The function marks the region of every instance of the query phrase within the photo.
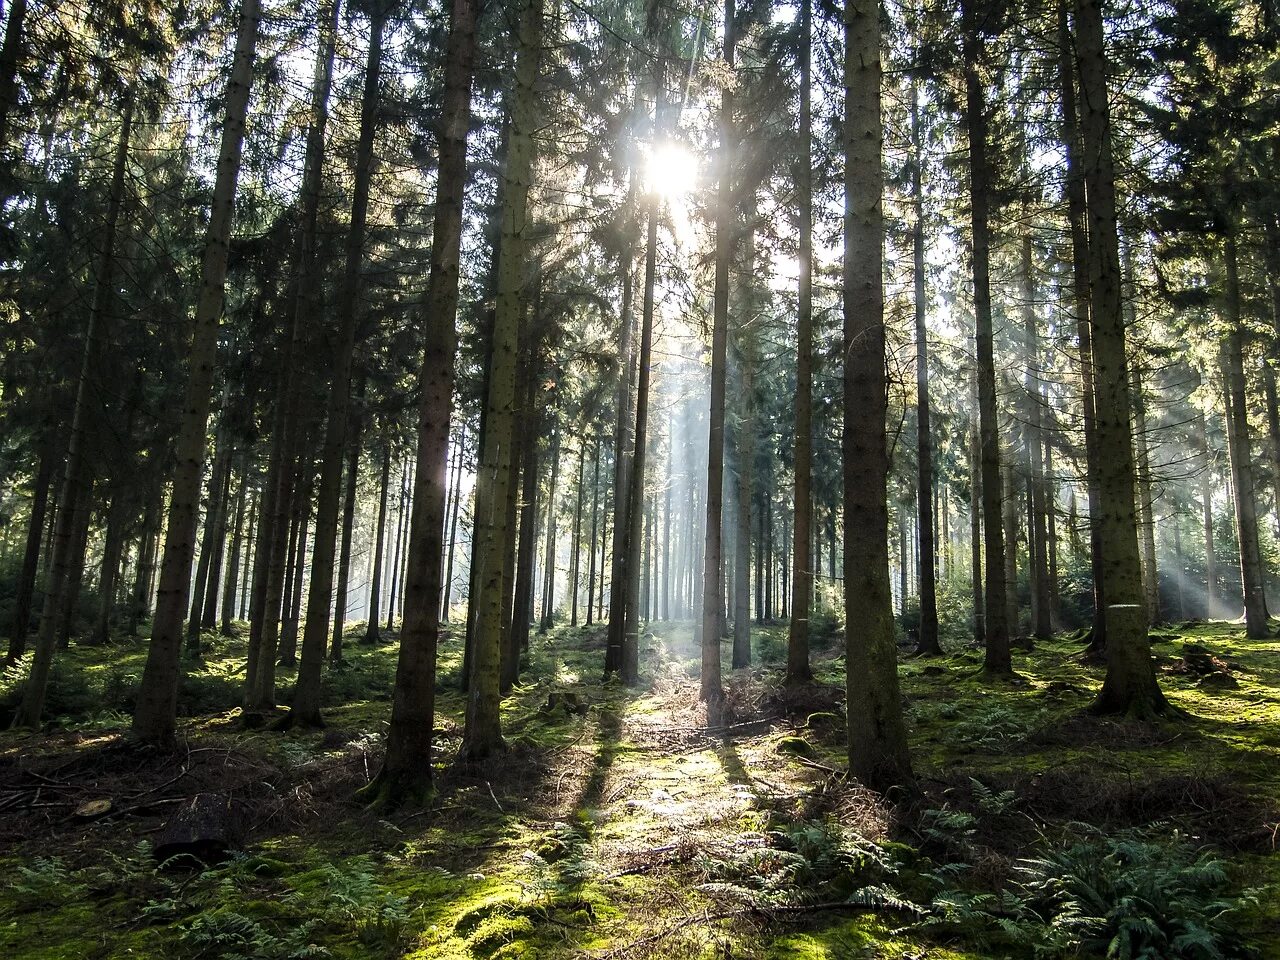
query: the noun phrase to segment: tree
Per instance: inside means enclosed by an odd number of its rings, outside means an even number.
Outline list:
[[[889,576],[887,486],[888,463],[883,274],[883,127],[881,105],[881,37],[879,4],[860,0],[845,4],[844,115],[845,197],[843,282],[844,368],[843,397],[845,640],[850,772],[877,791],[910,784],[913,780],[899,695]]]
[[[382,769],[363,795],[393,804],[424,795],[430,788],[436,656],[440,626],[441,550],[443,534],[449,424],[454,379],[461,229],[466,179],[466,158],[474,59],[477,4],[472,0],[453,0],[450,13],[441,112],[439,122],[439,159],[429,287],[424,311],[427,334],[419,383],[420,394],[417,464],[405,582],[405,609],[386,754]],[[468,695],[468,755],[479,756],[501,747],[500,729],[487,728],[482,735],[472,718],[477,699],[474,687]]]

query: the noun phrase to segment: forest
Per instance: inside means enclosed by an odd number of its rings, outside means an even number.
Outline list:
[[[1272,0],[369,0],[9,0],[0,9],[0,864],[0,954],[19,960],[387,958],[1257,960],[1280,952],[1280,472],[1280,5]]]

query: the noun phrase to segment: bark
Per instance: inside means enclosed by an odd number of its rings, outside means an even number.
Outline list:
[[[466,426],[465,421],[461,426],[458,439],[458,448],[457,461],[455,465],[449,529],[449,543],[444,584],[442,612],[442,620],[447,623],[453,598],[454,570],[454,562],[457,543],[461,495],[461,479],[466,438]],[[473,551],[474,549],[474,508],[473,510]]]
[[[127,628],[130,636],[136,636],[138,625],[150,615],[150,600],[156,566],[156,557],[160,532],[161,512],[163,505],[163,491],[157,482],[144,496],[146,504],[139,544],[135,581],[132,589],[131,606]]]
[[[33,481],[31,507],[21,569],[14,604],[14,618],[5,663],[12,666],[25,652],[39,563],[40,550],[49,498],[49,493],[56,465],[49,441],[42,446],[38,470]]]
[[[74,521],[70,560],[70,568],[61,621],[61,628],[57,639],[60,647],[67,648],[72,632],[76,628],[80,607],[80,599],[86,563],[88,538],[93,507],[93,480],[89,477],[74,502]]]
[[[1212,500],[1213,494],[1213,458],[1208,442],[1206,418],[1202,415],[1197,418],[1196,434],[1202,460],[1200,476],[1203,536],[1204,540],[1206,597],[1204,617],[1211,620],[1219,616],[1217,562],[1214,539],[1214,524]]]
[[[1093,585],[1094,609],[1088,652],[1100,657],[1106,649],[1105,574],[1103,566],[1100,474],[1092,349],[1090,262],[1083,153],[1077,108],[1075,52],[1068,19],[1068,7],[1074,0],[1059,0],[1059,77],[1062,106],[1062,135],[1067,165],[1065,189],[1067,195],[1072,251],[1072,298],[1074,302],[1081,375],[1081,405],[1086,458],[1086,480],[1090,533],[1090,556]]]
[[[985,673],[998,675],[1011,673],[1010,632],[1014,626],[1007,621],[1005,573],[1006,546],[1002,520],[1003,493],[996,386],[993,326],[989,273],[990,235],[989,211],[993,176],[988,157],[988,122],[985,90],[981,70],[984,59],[984,45],[974,0],[965,0],[962,6],[964,63],[966,94],[964,117],[968,135],[971,212],[972,266],[978,392],[983,532],[985,555]]]
[[[729,283],[729,269],[733,254],[733,159],[735,155],[734,98],[732,87],[726,84],[722,91],[719,122],[718,181],[715,202],[715,250],[711,355],[705,538],[703,557],[700,648],[701,652],[700,699],[707,704],[707,724],[715,727],[722,722],[724,698],[720,642],[724,583],[722,577],[722,536],[724,469],[724,439]],[[735,53],[735,0],[724,0],[724,60],[732,69]]]
[[[329,658],[332,663],[341,663],[343,658],[343,644],[351,562],[351,556],[358,485],[362,429],[361,405],[365,389],[364,378],[361,377],[355,389],[355,408],[349,412],[351,420],[351,436],[347,443],[347,457],[345,485],[343,493],[343,507],[340,546],[335,594],[333,629]],[[300,674],[315,669],[308,663],[300,668]],[[315,588],[316,564],[313,558],[313,591]],[[312,683],[308,672],[307,683]],[[306,651],[304,635],[304,659]]]
[[[304,482],[297,498],[292,537],[294,542],[290,555],[290,569],[281,636],[279,658],[280,665],[293,667],[297,662],[297,655],[304,575],[306,569],[308,529],[310,516],[312,479],[308,477]]]
[[[245,516],[248,482],[246,458],[242,458],[242,463],[234,510],[234,518],[231,528],[230,549],[220,611],[220,634],[227,637],[233,636],[232,622],[234,617],[242,557],[244,550]],[[252,528],[252,519],[248,525]]]
[[[1041,380],[1041,363],[1036,311],[1038,296],[1035,280],[1032,236],[1027,232],[1022,239],[1023,331],[1026,354],[1025,388],[1028,410],[1025,432],[1030,468],[1028,480],[1030,509],[1029,538],[1029,574],[1031,593],[1031,635],[1037,639],[1048,639],[1053,632],[1050,595],[1052,579],[1049,568],[1044,442],[1042,416],[1044,401]]]
[[[1244,331],[1241,324],[1241,301],[1235,233],[1228,235],[1225,243],[1227,336],[1222,351],[1224,379],[1227,389],[1227,405],[1228,449],[1237,528],[1246,634],[1249,639],[1262,639],[1270,635],[1258,531],[1254,473],[1246,397],[1246,384],[1243,360]]]
[[[476,3],[472,0],[452,0],[445,56],[444,81],[439,119],[437,187],[429,285],[425,304],[426,340],[421,376],[417,466],[405,589],[405,617],[402,625],[399,657],[385,761],[376,781],[368,786],[369,795],[393,802],[424,794],[430,788],[434,701],[442,572],[441,563],[449,424],[454,383],[461,227],[466,180],[466,148],[475,48]],[[463,755],[480,756],[498,747],[500,742],[478,740],[472,736]],[[476,698],[468,697],[468,720]]]
[[[229,244],[258,30],[260,0],[242,0],[235,52],[225,100],[222,139],[218,156],[211,212],[201,268],[201,285],[195,314],[181,424],[176,444],[177,467],[174,475],[152,637],[133,721],[133,733],[145,742],[171,744],[175,730],[182,617],[192,561],[201,476],[205,453],[207,424],[216,358],[218,326],[222,313]]]
[[[605,678],[619,673],[622,669],[625,628],[627,534],[630,528],[627,515],[630,503],[629,489],[634,452],[632,431],[634,427],[632,413],[635,391],[635,356],[633,302],[633,246],[627,242],[622,257],[622,302],[618,356],[621,367],[615,404],[616,421],[614,437],[613,520],[612,526],[609,589],[609,609],[606,638]],[[628,209],[634,208],[634,199],[628,196]]]
[[[389,579],[389,591],[385,629],[390,631],[394,628],[401,578],[403,543],[407,521],[406,511],[408,495],[407,487],[408,465],[407,461],[401,464],[397,485],[399,489],[396,513],[396,533]],[[450,541],[446,554],[446,573],[443,581],[442,622],[447,622],[450,576],[448,572],[452,564],[452,542]]]
[[[379,619],[381,607],[381,590],[384,568],[383,561],[387,516],[391,457],[390,440],[384,446],[380,483],[379,503],[375,527],[373,569],[370,582],[369,602],[366,631],[361,642],[366,645],[375,645],[381,640]],[[444,472],[447,478],[447,462]],[[447,459],[447,437],[446,439],[446,461]]]
[[[39,728],[49,677],[57,645],[66,628],[66,606],[72,580],[75,501],[91,484],[91,468],[86,451],[95,405],[93,379],[98,372],[107,341],[106,315],[115,300],[116,236],[124,200],[133,110],[132,99],[125,103],[115,155],[101,251],[98,258],[94,297],[85,334],[83,360],[77,385],[64,472],[59,493],[50,573],[46,580],[44,605],[28,678],[23,689],[23,697],[13,717],[13,727]],[[87,492],[83,509],[88,511]]]
[[[580,584],[580,559],[582,516],[584,493],[584,480],[586,444],[579,442],[577,478],[575,489],[575,502],[571,542],[569,580],[568,587],[571,599],[571,612],[570,623],[571,627],[577,627],[578,619]]]
[[[547,493],[546,508],[546,536],[543,572],[542,608],[539,629],[539,633],[545,633],[550,629],[554,613],[554,598],[557,546],[557,500],[561,447],[561,433],[558,423],[553,428],[551,444],[551,454],[552,466]]]
[[[911,94],[911,121],[912,153],[911,170],[913,206],[913,286],[916,360],[917,414],[917,509],[920,562],[919,605],[920,619],[916,650],[918,656],[936,656],[942,653],[939,641],[936,593],[937,555],[933,518],[934,484],[933,447],[929,390],[925,254],[925,227],[923,189],[923,168],[924,158],[917,82],[913,74]]]
[[[850,772],[874,791],[908,785],[913,781],[898,687],[895,632],[889,582],[887,480],[889,464],[886,431],[887,401],[883,276],[883,138],[880,5],[867,0],[850,0],[844,7],[845,40],[844,85],[845,208],[843,278],[843,466],[846,677]]]
[[[105,646],[110,640],[110,630],[116,611],[117,587],[128,531],[128,525],[132,520],[133,502],[124,495],[123,486],[118,484],[112,496],[107,518],[107,527],[101,563],[98,588],[99,596],[99,607],[95,624],[87,642]]]
[[[18,88],[18,73],[24,54],[24,30],[28,5],[26,0],[11,0],[3,42],[0,46],[0,150],[9,151],[11,117],[17,104]],[[7,184],[0,188],[3,200],[7,201],[10,190]]]
[[[590,533],[587,546],[589,555],[588,562],[588,588],[585,615],[585,624],[589,626],[593,624],[593,619],[596,582],[596,554],[595,549],[599,509],[601,443],[598,436],[594,442],[593,461],[592,498]]]
[[[191,604],[186,626],[186,654],[194,660],[202,659],[201,638],[201,620],[205,603],[205,593],[209,583],[212,557],[215,552],[220,513],[223,507],[223,492],[229,459],[226,447],[224,414],[223,423],[219,426],[215,443],[214,463],[210,477],[200,553],[192,589]]]
[[[1135,362],[1131,369],[1131,391],[1134,413],[1134,422],[1136,457],[1136,478],[1138,490],[1138,514],[1141,538],[1140,542],[1145,603],[1149,622],[1156,623],[1161,621],[1158,571],[1156,555],[1150,459],[1147,435],[1146,409],[1144,391],[1139,365]]]
[[[659,212],[656,194],[651,194],[648,203],[648,213],[638,378],[636,396],[636,416],[633,437],[634,451],[627,490],[630,502],[626,513],[629,530],[626,543],[627,557],[625,567],[625,632],[619,676],[625,685],[634,686],[639,682],[639,582],[647,455],[656,277],[657,222]],[[660,96],[655,114],[660,114],[662,107]]]
[[[736,399],[731,437],[736,462],[734,503],[736,507],[736,528],[734,537],[732,669],[739,669],[751,664],[749,592],[751,585],[752,504],[755,493],[753,480],[755,412],[753,401],[755,354],[750,325],[753,316],[751,286],[755,265],[755,234],[751,221],[755,219],[754,198],[745,200],[747,225],[742,244],[742,270],[739,280],[735,340],[737,367]],[[764,554],[766,546],[766,515],[762,497],[759,512],[760,534],[757,544],[756,576],[757,614],[762,624],[768,616],[766,599],[769,564]]]
[[[1107,671],[1102,690],[1093,704],[1096,712],[1119,713],[1142,718],[1166,712],[1167,705],[1157,683],[1149,645],[1137,539],[1129,389],[1120,288],[1120,271],[1103,21],[1099,0],[1076,0],[1075,38],[1081,97],[1081,136],[1088,217],[1091,351],[1094,370],[1102,567],[1104,581]]]

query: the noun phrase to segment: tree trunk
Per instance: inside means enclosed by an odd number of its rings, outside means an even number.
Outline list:
[[[1227,235],[1225,243],[1227,336],[1222,348],[1222,364],[1227,393],[1228,449],[1234,498],[1246,632],[1248,639],[1262,639],[1269,636],[1263,569],[1259,545],[1251,441],[1247,416],[1246,385],[1243,361],[1244,332],[1241,325],[1241,302],[1235,233]]]
[[[925,224],[923,190],[923,170],[924,156],[917,80],[913,73],[911,84],[911,123],[912,153],[911,170],[913,205],[913,285],[916,361],[917,411],[917,498],[918,542],[921,561],[921,575],[919,589],[919,630],[915,653],[921,656],[936,656],[942,653],[939,638],[936,594],[937,556],[933,515],[934,487],[933,447],[931,423],[931,403],[929,392],[925,250]]]
[[[229,244],[258,30],[260,0],[242,0],[235,52],[228,87],[209,226],[203,256],[200,295],[196,306],[182,421],[176,445],[177,463],[171,494],[165,546],[150,647],[133,722],[133,733],[145,742],[168,744],[174,739],[182,618],[193,552],[200,483],[205,453],[207,423],[216,358],[218,326],[222,312]]]
[[[381,640],[379,622],[381,603],[381,590],[383,574],[383,558],[385,543],[391,455],[389,438],[384,444],[383,459],[380,477],[380,490],[374,540],[373,570],[371,576],[366,631],[362,640],[363,645],[375,645]],[[444,469],[447,478],[447,462]]]
[[[1138,495],[1138,513],[1141,537],[1141,555],[1144,591],[1148,620],[1152,623],[1160,622],[1159,582],[1156,555],[1152,488],[1144,390],[1139,365],[1135,362],[1131,368],[1131,391],[1134,413],[1134,422]]]
[[[117,230],[124,201],[133,107],[131,98],[124,106],[114,164],[101,251],[98,261],[94,296],[84,340],[83,360],[76,391],[65,467],[58,500],[60,507],[56,515],[51,572],[46,580],[44,605],[29,674],[23,690],[23,696],[12,722],[14,727],[39,728],[49,676],[58,642],[66,628],[66,604],[72,575],[75,509],[74,501],[92,482],[85,448],[97,400],[91,393],[107,342],[106,315],[115,298],[114,280]],[[84,510],[89,510],[88,493],[84,493]]]
[[[1048,555],[1048,525],[1046,515],[1045,449],[1042,420],[1044,401],[1041,378],[1041,362],[1036,312],[1038,296],[1035,280],[1032,237],[1029,232],[1023,235],[1021,252],[1023,332],[1026,354],[1025,388],[1028,411],[1024,434],[1029,454],[1030,468],[1028,480],[1030,511],[1028,530],[1029,552],[1029,577],[1031,593],[1031,635],[1037,639],[1046,640],[1052,635],[1051,598],[1051,578]]]
[[[402,624],[399,661],[384,765],[367,794],[393,802],[423,794],[430,789],[434,702],[442,572],[440,563],[443,528],[449,424],[454,383],[461,230],[466,181],[466,149],[475,48],[476,5],[473,0],[453,0],[445,55],[444,82],[439,118],[437,186],[429,284],[424,313],[427,333],[422,367],[417,466],[405,587],[405,617]],[[482,744],[472,738],[467,755],[481,755],[501,743]],[[468,703],[469,719],[474,689]]]
[[[588,562],[588,590],[585,614],[585,625],[590,626],[593,622],[596,581],[596,557],[595,546],[597,539],[597,530],[599,510],[601,443],[598,435],[594,444],[591,517],[590,534],[587,547],[589,555]]]
[[[625,569],[626,579],[625,632],[619,676],[626,685],[633,686],[639,682],[639,582],[648,441],[649,397],[651,389],[651,369],[655,304],[658,202],[656,193],[651,193],[647,203],[647,229],[638,378],[636,397],[636,417],[633,438],[634,451],[627,490],[630,502],[626,513],[629,530],[626,544],[627,558]],[[662,98],[660,94],[655,111],[655,128],[661,122]]]
[[[1086,479],[1090,532],[1090,555],[1094,602],[1093,621],[1087,650],[1093,657],[1101,656],[1106,650],[1105,581],[1103,562],[1099,451],[1097,437],[1096,397],[1092,351],[1090,261],[1084,167],[1084,150],[1080,136],[1076,91],[1075,48],[1069,25],[1068,6],[1074,0],[1059,0],[1059,76],[1062,104],[1062,138],[1066,155],[1066,190],[1072,243],[1072,286],[1081,373],[1081,404],[1086,456]]]
[[[985,648],[984,671],[990,675],[1011,674],[1010,631],[1016,626],[1008,622],[1005,575],[1006,547],[1012,552],[1013,544],[1006,544],[1002,522],[1003,494],[989,269],[990,237],[989,209],[993,175],[988,156],[988,122],[984,83],[980,73],[985,55],[978,14],[974,7],[976,0],[966,0],[962,5],[964,65],[966,96],[964,115],[968,135],[971,211],[973,296],[974,300],[982,497],[985,556]]]
[[[539,628],[539,633],[546,633],[551,627],[554,614],[554,599],[557,547],[557,500],[561,447],[561,432],[557,422],[553,428],[551,444],[551,456],[552,466],[546,498],[546,535],[541,614]],[[554,410],[551,415],[553,419],[557,418]]]
[[[122,485],[118,484],[112,496],[107,518],[107,526],[99,577],[99,607],[94,628],[89,637],[90,644],[106,645],[110,640],[110,630],[116,609],[117,586],[127,535],[127,526],[133,518],[129,515],[133,508],[133,502],[124,495]]]
[[[580,583],[580,561],[582,514],[583,509],[585,461],[586,443],[580,440],[579,444],[576,494],[571,542],[569,578],[568,587],[571,598],[571,627],[577,627],[578,621]]]
[[[351,436],[347,443],[347,458],[340,546],[334,604],[333,632],[329,654],[330,662],[336,664],[343,661],[343,639],[348,602],[353,535],[358,486],[363,419],[360,407],[364,398],[365,382],[362,376],[355,389],[355,409],[351,411]],[[300,674],[307,674],[307,684],[311,683],[310,671],[314,669],[309,662],[300,667]],[[313,591],[315,588],[316,565],[313,557]],[[306,651],[304,634],[304,659]],[[294,709],[299,709],[295,702]]]
[[[1135,500],[1129,391],[1120,287],[1120,271],[1103,21],[1099,0],[1076,0],[1076,51],[1080,78],[1082,151],[1088,215],[1091,346],[1095,380],[1100,526],[1104,579],[1107,674],[1093,708],[1098,712],[1123,714],[1143,718],[1166,712],[1167,704],[1157,684],[1150,653],[1134,512]]]
[[[1200,471],[1200,479],[1202,510],[1202,525],[1204,542],[1206,595],[1204,616],[1211,621],[1219,615],[1217,567],[1214,532],[1214,524],[1212,500],[1213,496],[1213,481],[1212,472],[1214,460],[1208,442],[1206,418],[1202,414],[1197,418],[1196,433],[1203,462]]]
[[[454,564],[456,550],[461,496],[461,480],[466,438],[466,422],[460,425],[457,460],[455,465],[448,540],[448,550],[444,583],[442,609],[442,620],[447,623],[453,598]],[[474,508],[473,510],[473,545],[474,543]],[[407,501],[407,487],[405,497]]]
[[[30,625],[32,607],[39,564],[40,550],[55,462],[51,442],[47,441],[42,445],[38,470],[33,482],[31,507],[22,564],[14,605],[14,617],[5,664],[12,665],[24,654]]]
[[[887,491],[888,453],[886,432],[887,396],[883,280],[883,138],[880,6],[867,0],[850,0],[844,7],[845,40],[844,85],[845,206],[843,276],[843,466],[846,677],[850,772],[874,791],[911,783],[912,777],[899,693],[894,625],[889,580]]]
[[[233,635],[232,622],[235,610],[237,586],[240,574],[241,558],[244,551],[244,528],[248,478],[246,458],[242,456],[242,464],[235,503],[234,518],[231,530],[230,550],[220,612],[220,632],[222,636],[229,637]]]
[[[700,650],[701,654],[700,699],[707,704],[707,726],[719,726],[722,721],[724,694],[722,685],[721,624],[724,584],[722,576],[722,539],[727,341],[728,325],[729,273],[734,247],[733,199],[734,193],[733,172],[736,153],[733,88],[727,83],[722,90],[719,122],[720,135],[715,206],[715,252],[711,354],[708,459],[705,536],[703,559]],[[724,61],[732,69],[735,52],[735,0],[724,0]]]

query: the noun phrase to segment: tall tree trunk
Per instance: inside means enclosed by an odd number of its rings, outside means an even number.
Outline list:
[[[447,453],[454,377],[462,215],[466,184],[466,153],[474,59],[477,5],[475,0],[452,0],[445,56],[444,83],[439,117],[437,186],[429,284],[424,313],[427,333],[422,367],[417,466],[405,590],[405,612],[385,761],[368,794],[393,802],[423,794],[430,788],[434,701],[442,572],[440,562],[443,535]],[[486,753],[474,738],[467,746],[470,756]],[[468,720],[475,699],[474,686],[468,701]],[[491,750],[501,744],[492,741],[484,745]]]
[[[466,438],[466,422],[460,425],[457,460],[455,465],[448,538],[448,550],[444,583],[442,609],[442,621],[448,622],[453,595],[455,553],[457,549],[457,541],[461,495],[461,481]],[[474,509],[473,511],[473,539],[474,537]]]
[[[627,556],[625,568],[625,632],[619,676],[626,685],[633,686],[639,682],[639,593],[642,529],[646,484],[646,462],[648,450],[648,427],[656,279],[657,220],[659,213],[656,193],[651,193],[647,201],[647,229],[635,426],[633,437],[634,451],[627,492],[630,503],[626,513],[629,530],[626,544]],[[659,93],[655,114],[655,128],[661,123],[662,97]]]
[[[722,722],[724,694],[722,685],[721,624],[724,584],[722,573],[722,539],[726,380],[728,325],[729,271],[734,249],[733,233],[734,159],[736,152],[733,89],[728,83],[722,89],[719,123],[718,180],[715,202],[715,252],[711,356],[708,461],[701,614],[701,668],[700,699],[707,704],[707,725],[716,726]],[[736,0],[724,0],[724,61],[732,69],[735,55]]]
[[[1074,0],[1060,0],[1058,9],[1059,51],[1059,77],[1062,107],[1062,127],[1067,169],[1065,181],[1071,236],[1073,273],[1072,286],[1081,374],[1081,404],[1086,457],[1086,479],[1090,532],[1090,556],[1094,602],[1093,621],[1087,651],[1096,658],[1105,652],[1107,642],[1105,588],[1106,577],[1103,565],[1102,530],[1102,503],[1099,483],[1100,473],[1091,325],[1090,251],[1087,218],[1084,155],[1077,109],[1075,50],[1069,24],[1068,8]]]
[[[216,550],[217,532],[223,507],[223,490],[229,466],[224,413],[223,422],[218,428],[215,443],[214,463],[209,480],[207,502],[200,553],[192,589],[191,604],[186,626],[186,653],[194,660],[200,660],[203,656],[201,642],[201,621],[205,603],[205,595],[210,582],[212,558]]]
[[[384,569],[383,560],[385,544],[391,458],[390,439],[384,443],[383,459],[380,477],[380,491],[374,541],[373,569],[370,582],[369,602],[366,631],[361,643],[367,645],[376,645],[381,639],[379,624],[381,605],[381,589]],[[447,477],[447,463],[444,470]]]
[[[517,51],[516,72],[503,180],[497,256],[497,292],[488,368],[488,383],[473,516],[471,593],[468,604],[472,614],[471,658],[464,669],[468,695],[462,752],[477,759],[503,747],[498,698],[506,680],[514,681],[519,656],[509,648],[513,626],[508,617],[521,618],[521,613],[508,614],[506,597],[514,596],[510,560],[513,538],[511,502],[517,479],[513,445],[531,443],[526,431],[517,431],[516,405],[522,401],[520,375],[522,319],[529,308],[526,287],[529,277],[529,235],[528,200],[536,156],[534,132],[538,122],[536,91],[542,43],[542,0],[526,0],[514,29]],[[527,328],[539,321],[534,318],[523,321]],[[520,419],[529,417],[528,410],[521,410]]]
[[[106,315],[115,300],[116,236],[124,200],[133,110],[132,99],[127,99],[124,105],[114,163],[102,243],[97,265],[94,297],[85,336],[82,364],[77,385],[64,473],[59,493],[50,574],[46,579],[44,605],[30,669],[21,701],[13,717],[13,727],[39,728],[50,671],[59,639],[66,629],[66,604],[72,577],[75,510],[74,501],[92,483],[85,449],[97,400],[91,393],[107,342]],[[87,492],[83,509],[89,509]]]
[[[1243,361],[1244,332],[1241,325],[1241,299],[1235,233],[1230,233],[1225,242],[1227,338],[1222,348],[1222,362],[1227,394],[1228,449],[1234,498],[1246,633],[1249,639],[1261,639],[1270,636],[1258,532],[1252,453],[1246,399],[1246,384]]]
[[[554,611],[554,597],[557,547],[557,501],[561,447],[561,432],[558,422],[553,427],[551,446],[551,456],[552,466],[548,487],[546,503],[546,540],[543,571],[542,607],[539,628],[539,633],[545,633],[551,628]],[[552,416],[557,417],[553,411]]]
[[[341,663],[343,659],[343,643],[347,609],[351,566],[351,558],[357,497],[363,420],[361,407],[365,390],[365,381],[362,375],[355,388],[355,409],[351,411],[351,438],[346,442],[347,452],[340,546],[334,604],[333,630],[329,654],[330,663]],[[314,669],[307,663],[300,667],[300,674],[306,674],[308,685],[312,682],[310,671]],[[313,557],[313,590],[316,563]],[[299,705],[295,702],[293,709],[298,711]],[[304,634],[304,659],[306,651]]]
[[[1156,554],[1151,475],[1144,390],[1139,364],[1135,362],[1130,370],[1131,382],[1130,386],[1133,406],[1136,455],[1136,477],[1138,489],[1138,513],[1141,537],[1140,545],[1145,599],[1149,623],[1161,622],[1159,595],[1159,581]]]
[[[247,456],[242,456],[242,460],[231,530],[230,549],[220,611],[220,634],[229,638],[233,633],[231,624],[234,616],[237,589],[240,573],[241,558],[244,551],[244,526],[248,481]]]
[[[585,625],[590,626],[593,622],[593,608],[596,584],[596,557],[595,546],[597,538],[597,531],[599,507],[601,446],[601,439],[597,436],[594,443],[591,518],[590,534],[587,547],[589,555],[588,564],[588,588],[585,615]]]
[[[12,666],[25,652],[27,636],[30,628],[31,613],[39,564],[41,542],[44,529],[50,489],[56,464],[51,442],[47,440],[42,444],[39,464],[32,488],[32,499],[22,565],[14,603],[14,616],[5,663]]]
[[[127,535],[127,526],[132,520],[133,503],[125,494],[121,484],[117,484],[112,496],[107,518],[107,526],[101,562],[98,588],[99,598],[99,607],[95,624],[89,638],[91,644],[106,645],[110,640],[110,630],[116,609],[117,586]]]
[[[1099,0],[1076,0],[1075,45],[1080,78],[1082,151],[1088,216],[1091,348],[1095,379],[1100,527],[1104,579],[1107,674],[1094,706],[1095,711],[1145,717],[1165,712],[1167,705],[1157,683],[1150,653],[1137,540],[1129,389],[1120,288],[1120,271],[1103,21]]]
[[[308,529],[310,517],[312,478],[308,476],[302,483],[296,501],[292,538],[294,542],[290,555],[290,568],[288,586],[285,595],[285,605],[280,642],[279,665],[292,667],[297,664],[297,651],[299,635],[299,622],[301,614],[304,576],[306,568]],[[327,627],[327,610],[325,618]]]
[[[58,645],[64,649],[68,646],[71,634],[76,627],[87,556],[88,537],[93,509],[93,478],[89,476],[74,502],[74,520],[68,580],[61,619],[61,630],[57,637]]]
[[[1023,332],[1026,354],[1025,388],[1028,411],[1024,434],[1029,453],[1030,469],[1028,480],[1030,509],[1029,526],[1029,573],[1032,612],[1031,635],[1037,639],[1047,639],[1052,635],[1051,598],[1051,578],[1048,551],[1048,522],[1046,516],[1045,447],[1042,420],[1044,402],[1041,380],[1041,363],[1036,311],[1038,301],[1032,236],[1028,231],[1022,238],[1021,252]]]
[[[982,545],[982,489],[981,436],[978,420],[978,375],[976,362],[971,369],[971,405],[968,450],[970,489],[969,516],[971,592],[973,613],[972,622],[974,643],[983,644],[986,638],[986,626]]]
[[[571,542],[569,578],[568,587],[571,598],[571,612],[570,625],[577,628],[578,620],[580,581],[580,561],[582,514],[584,494],[584,480],[586,443],[579,441],[576,494]]]
[[[1006,544],[1002,524],[1003,491],[996,386],[992,309],[989,272],[990,236],[989,210],[993,175],[988,156],[988,122],[985,90],[981,70],[986,55],[975,0],[966,0],[962,5],[964,65],[966,96],[964,116],[968,137],[972,246],[972,264],[981,459],[982,508],[985,555],[985,673],[999,675],[1011,673],[1010,632],[1015,626],[1007,621],[1005,572],[1006,548],[1013,551],[1013,544]]]
[[[895,632],[889,581],[887,493],[888,453],[886,432],[887,398],[883,279],[883,138],[880,5],[866,0],[849,0],[844,7],[845,42],[844,89],[845,204],[843,275],[843,463],[846,685],[847,689],[849,772],[873,790],[882,790],[913,781],[897,677]]]
[[[1204,617],[1211,620],[1219,615],[1217,566],[1214,534],[1213,499],[1213,458],[1208,441],[1206,418],[1202,414],[1197,418],[1196,431],[1202,462],[1200,472],[1200,481],[1202,508],[1202,524],[1204,544],[1206,595]]]
[[[606,678],[622,671],[625,628],[627,534],[630,529],[627,516],[630,502],[629,488],[634,452],[632,411],[636,385],[633,301],[633,245],[627,241],[621,258],[622,292],[618,358],[621,366],[615,403],[616,422],[614,436],[613,518],[611,544],[609,591],[609,609],[606,639],[605,674]],[[629,211],[634,209],[634,197],[629,193],[627,204]]]
[[[139,625],[149,616],[151,595],[155,572],[163,499],[163,485],[157,481],[143,494],[145,506],[138,552],[138,558],[131,600],[131,607],[127,627],[130,636],[136,636]]]
[[[10,144],[11,117],[17,104],[18,90],[18,72],[24,53],[24,30],[28,5],[26,0],[11,0],[3,42],[0,46],[0,151],[8,152]],[[11,186],[7,182],[0,185],[0,206],[4,205],[11,193]]]
[[[933,447],[931,423],[931,402],[929,391],[925,249],[925,225],[923,187],[924,150],[917,80],[913,73],[911,84],[911,126],[912,152],[911,171],[913,206],[913,287],[916,359],[917,413],[917,495],[918,541],[921,560],[921,576],[919,588],[919,631],[915,653],[922,656],[936,656],[942,653],[939,638],[936,594],[937,556],[933,517],[934,485]]]
[[[133,733],[145,742],[167,744],[174,740],[182,619],[192,560],[201,475],[205,455],[207,423],[216,358],[218,328],[223,306],[225,274],[258,30],[260,0],[242,0],[235,52],[228,87],[210,217],[202,263],[201,287],[195,313],[182,421],[176,444],[177,463],[170,500],[167,532],[150,647],[133,721]]]

